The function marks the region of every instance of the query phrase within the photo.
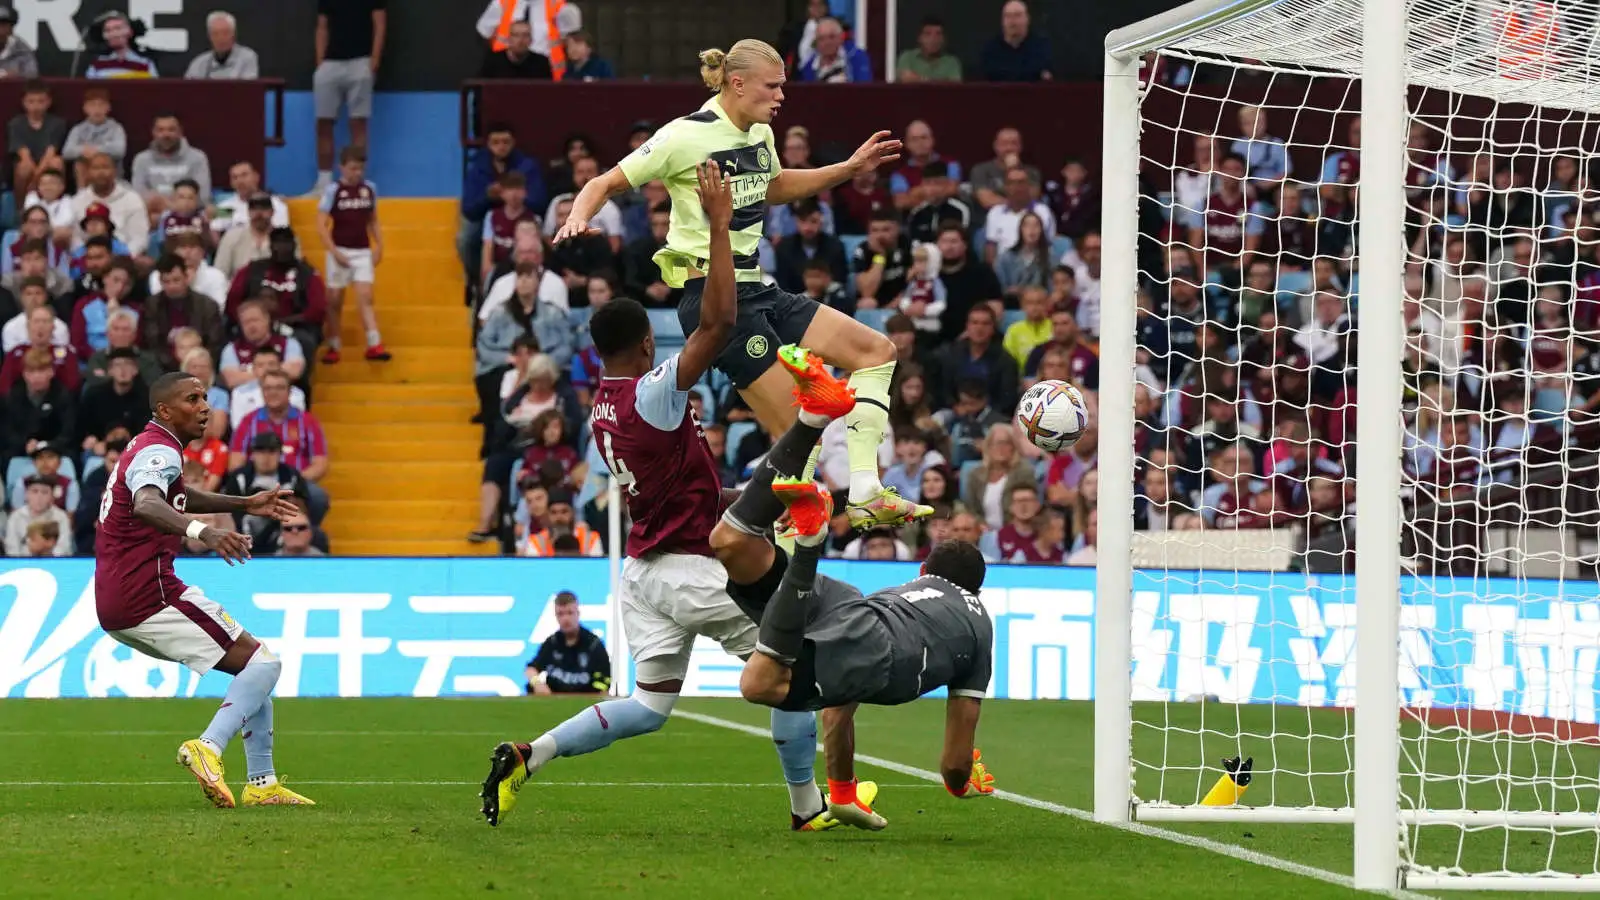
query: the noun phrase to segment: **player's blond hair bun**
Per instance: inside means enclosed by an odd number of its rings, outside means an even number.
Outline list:
[[[704,50],[699,54],[701,76],[706,87],[713,92],[719,92],[726,87],[728,76],[732,73],[746,71],[768,63],[783,68],[783,59],[776,49],[766,42],[756,39],[744,39],[737,42],[726,52],[715,48]]]

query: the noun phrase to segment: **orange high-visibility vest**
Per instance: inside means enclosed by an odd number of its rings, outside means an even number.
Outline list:
[[[1500,70],[1503,76],[1511,78],[1537,77],[1543,64],[1549,61],[1549,50],[1557,36],[1558,24],[1554,4],[1540,0],[1527,4],[1526,12],[1513,8],[1502,14]]]
[[[566,4],[566,0],[544,0],[545,13],[544,17],[550,46],[549,57],[554,77],[559,80],[564,74],[565,48],[556,21],[557,15]],[[509,30],[515,19],[516,11],[522,0],[499,0],[501,8],[501,18],[494,35],[491,46],[496,53],[506,50]],[[537,0],[526,0],[530,5]]]

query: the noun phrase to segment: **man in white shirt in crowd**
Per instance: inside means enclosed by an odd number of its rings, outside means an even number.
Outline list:
[[[538,233],[538,224],[531,222],[519,223],[516,234],[511,270],[494,281],[487,292],[478,312],[479,322],[486,322],[492,312],[515,294],[517,276],[514,267],[524,261],[534,263],[540,270],[537,293],[540,302],[549,303],[565,311],[569,310],[569,290],[562,277],[544,267],[544,245]]]
[[[613,201],[607,200],[590,220],[590,226],[598,229],[609,238],[613,255],[621,253],[624,230],[620,211]],[[600,175],[598,161],[591,157],[582,157],[573,164],[572,168],[575,191],[581,191],[586,184]],[[575,199],[576,193],[558,195],[550,200],[544,220],[544,230],[546,237],[554,237],[556,231],[566,220],[558,215],[558,206],[562,201]]]
[[[257,348],[251,365],[252,379],[233,388],[230,393],[229,408],[230,425],[236,430],[243,421],[266,405],[260,381],[263,376],[271,372],[285,373],[283,359],[275,348],[269,346]],[[307,407],[306,396],[301,388],[290,385],[289,406],[304,413]],[[289,341],[288,346],[296,346],[297,342]]]
[[[263,192],[260,174],[249,160],[235,162],[229,169],[228,176],[231,193],[222,196],[213,206],[210,215],[212,229],[222,233],[249,225],[248,202]],[[270,199],[272,213],[270,227],[290,227],[289,211],[285,202],[279,196],[267,194]]]
[[[229,278],[219,269],[206,261],[206,249],[200,235],[192,233],[181,233],[169,238],[164,249],[182,258],[189,276],[191,290],[216,302],[220,310],[225,313],[225,306],[230,284]],[[153,295],[161,292],[160,273],[152,270],[149,280],[149,293]]]
[[[985,225],[985,261],[992,266],[999,251],[1013,247],[1017,242],[1022,217],[1031,212],[1039,217],[1043,225],[1046,242],[1053,241],[1055,234],[1055,221],[1053,213],[1045,203],[1035,199],[1035,182],[1024,167],[1017,166],[1006,171],[1004,179],[1005,201],[988,209]]]

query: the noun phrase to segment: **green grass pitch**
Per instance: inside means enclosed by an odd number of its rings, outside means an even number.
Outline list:
[[[199,732],[215,707],[212,700],[0,702],[0,897],[185,896],[441,897],[510,895],[548,897],[816,897],[834,894],[880,897],[1336,897],[1354,893],[1333,883],[1083,821],[1061,812],[998,800],[958,801],[916,776],[863,764],[857,774],[883,784],[878,808],[891,822],[887,831],[790,834],[779,766],[769,740],[681,716],[657,734],[627,741],[585,758],[555,760],[526,790],[518,808],[498,830],[482,823],[476,795],[490,749],[500,738],[528,739],[586,705],[569,700],[289,700],[276,702],[278,768],[285,780],[321,804],[314,808],[212,810],[174,759],[177,743]],[[979,743],[1003,790],[1077,810],[1092,806],[1092,704],[991,701],[985,705]],[[1174,830],[1339,874],[1351,870],[1349,828],[1334,826],[1177,826]],[[858,752],[926,770],[937,767],[944,704],[923,701],[894,709],[863,708],[858,719]],[[765,728],[767,711],[733,700],[684,700],[679,709]],[[1228,742],[1195,740],[1168,750],[1200,759],[1223,755]],[[1289,737],[1278,752],[1329,754],[1335,742]],[[236,793],[244,775],[242,749],[236,740],[226,759]]]

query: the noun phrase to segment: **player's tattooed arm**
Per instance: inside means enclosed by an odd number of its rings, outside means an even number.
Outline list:
[[[161,531],[172,535],[187,536],[188,528],[196,521],[167,504],[163,490],[153,485],[146,485],[139,488],[133,495],[133,513],[140,520]],[[216,552],[231,565],[249,560],[251,542],[249,536],[233,532],[225,532],[205,525],[195,539],[208,548]]]

